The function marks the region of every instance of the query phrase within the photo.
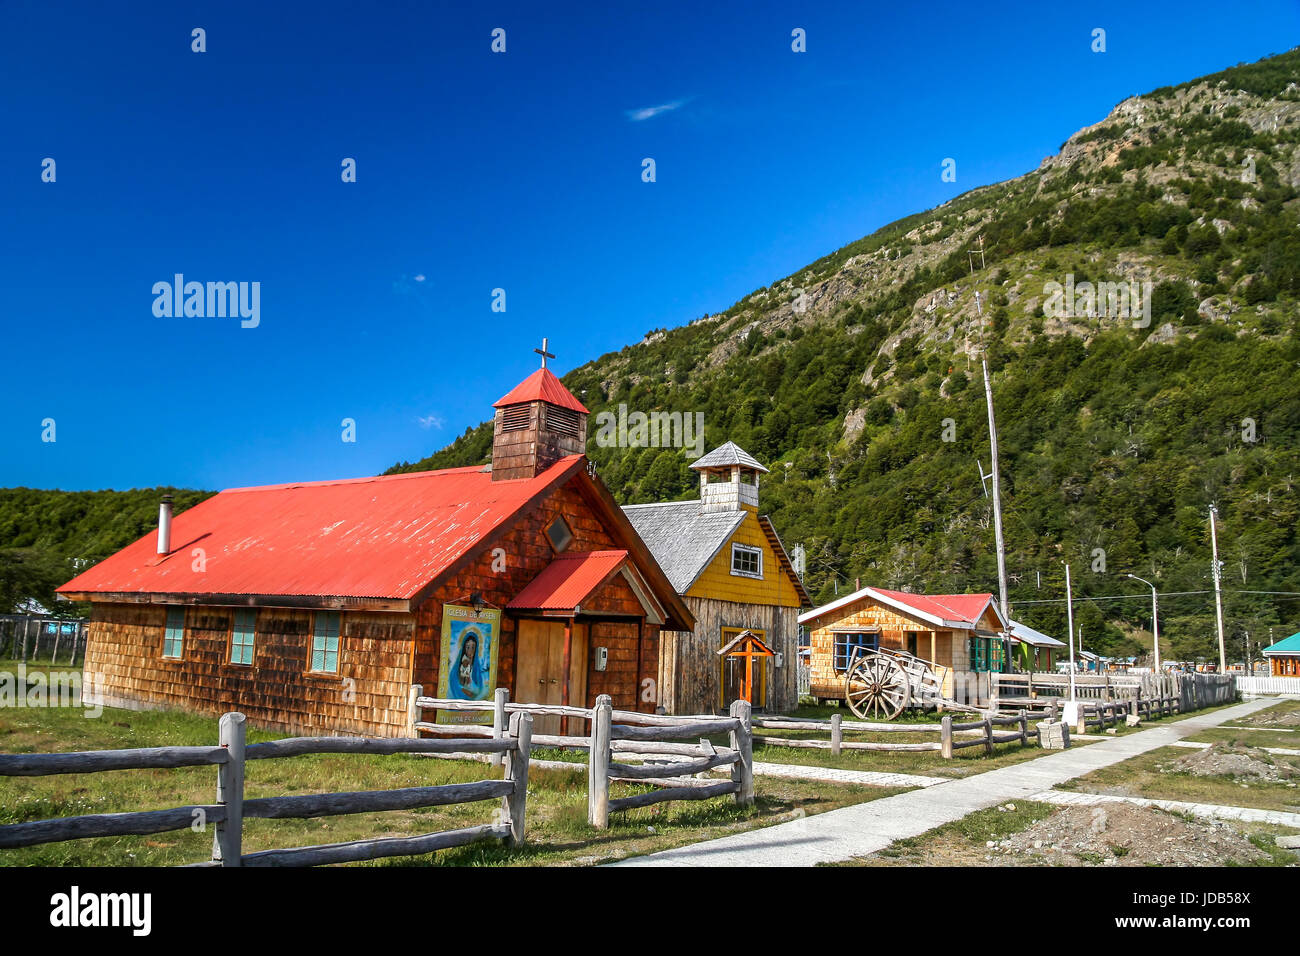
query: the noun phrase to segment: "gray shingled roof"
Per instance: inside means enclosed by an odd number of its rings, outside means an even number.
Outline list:
[[[718,551],[744,520],[745,510],[701,514],[699,500],[624,506],[624,513],[647,545],[677,593],[684,594]]]
[[[766,473],[770,472],[751,455],[733,442],[729,441],[693,462],[690,467],[697,470],[712,467],[725,467],[733,465],[742,465]]]

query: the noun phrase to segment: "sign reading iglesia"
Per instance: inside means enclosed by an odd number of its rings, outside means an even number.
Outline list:
[[[445,604],[442,613],[442,634],[438,692],[440,698],[478,701],[490,699],[496,686],[501,611],[497,609]],[[451,711],[439,710],[437,716],[437,722],[448,724],[491,724],[492,711]]]

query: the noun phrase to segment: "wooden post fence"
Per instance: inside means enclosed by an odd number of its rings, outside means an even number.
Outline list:
[[[603,830],[608,827],[609,809],[609,774],[612,728],[612,698],[608,695],[600,695],[597,699],[591,723],[591,745],[589,753],[588,804],[588,824]]]
[[[219,745],[227,751],[227,760],[218,766],[217,803],[225,808],[225,814],[215,827],[212,860],[219,865],[237,867],[242,865],[242,834],[246,729],[246,719],[242,713],[231,712],[221,716],[219,724]]]
[[[504,687],[497,687],[494,692],[494,704],[492,730],[493,739],[501,739],[506,730],[507,723],[506,706],[509,700],[509,689]],[[503,754],[494,752],[489,761],[494,765],[500,765],[503,760]]]
[[[216,803],[149,811],[86,815],[0,825],[0,850],[89,837],[153,834],[190,828],[199,820],[215,826],[211,859],[197,866],[307,866],[423,854],[488,839],[501,840],[516,847],[524,841],[532,714],[514,714],[510,736],[502,740],[340,737],[297,737],[247,745],[245,716],[232,711],[219,720],[219,745],[45,754],[0,754],[0,776],[25,776],[216,765],[218,773]],[[414,753],[501,753],[506,752],[506,777],[461,784],[368,791],[308,794],[247,799],[243,791],[247,761],[330,753],[383,754]],[[368,839],[346,843],[267,850],[249,854],[242,851],[242,827],[244,818],[293,819],[439,806],[502,799],[502,804],[493,823],[409,837]]]
[[[524,841],[527,792],[533,719],[530,713],[517,713],[511,716],[510,735],[517,743],[516,747],[504,753],[505,777],[512,785],[512,791],[502,797],[503,822],[510,828],[510,841],[513,846],[521,846]]]
[[[730,710],[732,717],[738,719],[738,725],[730,734],[730,747],[740,755],[738,760],[732,764],[732,780],[740,785],[736,795],[737,802],[744,806],[752,805],[754,800],[752,745],[752,708],[749,701],[737,700],[732,703]]]

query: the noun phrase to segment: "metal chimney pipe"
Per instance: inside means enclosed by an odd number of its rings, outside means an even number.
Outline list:
[[[157,553],[161,555],[167,555],[170,551],[171,528],[172,518],[172,496],[168,494],[163,496],[160,504],[158,530]]]

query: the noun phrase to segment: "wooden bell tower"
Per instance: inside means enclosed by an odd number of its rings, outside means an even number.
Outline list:
[[[546,366],[547,359],[556,357],[547,350],[548,342],[544,338],[542,348],[533,350],[541,355],[541,367],[493,405],[495,410],[492,462],[493,481],[534,477],[563,457],[585,454],[588,411]]]

